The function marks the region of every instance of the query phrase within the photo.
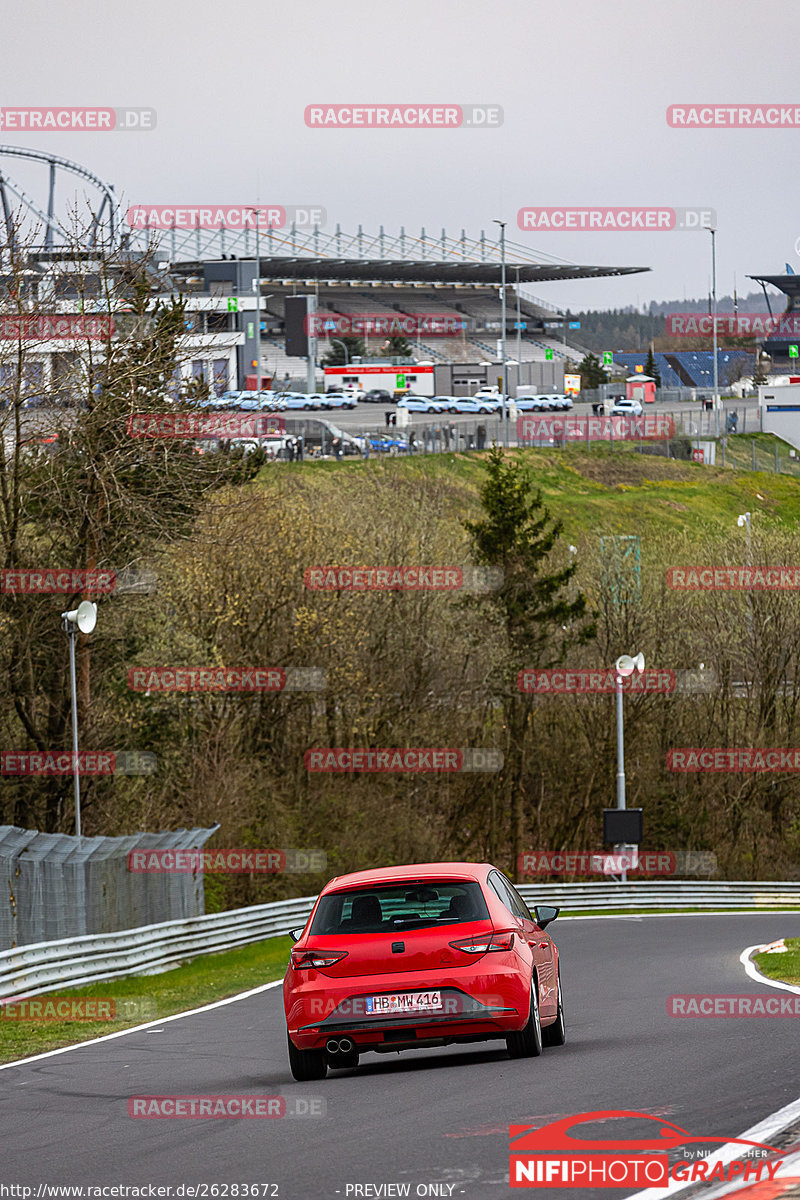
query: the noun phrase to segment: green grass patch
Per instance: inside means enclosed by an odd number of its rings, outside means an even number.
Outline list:
[[[753,960],[762,974],[772,979],[795,985],[800,985],[800,938],[787,938],[786,943],[788,950],[786,954],[773,954],[761,953],[753,956]]]
[[[7,1062],[87,1040],[219,1000],[283,977],[291,944],[289,937],[277,937],[221,953],[204,955],[164,973],[111,980],[73,989],[61,989],[34,999],[43,1003],[56,997],[110,999],[114,1001],[117,1019],[96,1021],[12,1020],[0,1017],[0,1062]]]
[[[729,436],[727,460],[743,467],[740,471],[636,452],[631,445],[568,446],[564,449],[534,448],[507,452],[527,463],[552,515],[563,520],[565,537],[646,532],[650,529],[730,534],[732,515],[749,510],[777,528],[795,529],[800,521],[800,466],[797,476],[771,474],[773,436],[757,433],[759,471],[750,470],[751,435]],[[337,463],[273,464],[263,470],[259,478],[265,487],[280,487],[281,471],[301,472],[304,484],[323,495],[333,482],[332,472],[349,472],[392,479],[443,478],[474,495],[474,513],[478,511],[478,490],[485,480],[484,453],[474,452]],[[780,459],[788,467],[788,446],[781,442]]]

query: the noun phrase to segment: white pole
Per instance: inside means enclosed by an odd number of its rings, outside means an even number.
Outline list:
[[[506,222],[494,220],[500,227],[501,235],[500,239],[501,253],[501,357],[502,361],[501,370],[502,412],[503,436],[503,446],[508,447],[508,437],[506,399],[507,386],[506,363],[506,267],[505,244],[505,232]]]
[[[720,433],[719,416],[718,354],[717,343],[717,307],[716,284],[715,229],[710,227],[712,242],[712,300],[713,356],[714,404],[715,422],[714,421],[715,438],[719,438]]]
[[[75,626],[67,622],[67,630],[69,638],[70,675],[71,685],[72,721],[73,770],[74,782],[75,810],[75,821],[76,837],[81,838],[80,780],[78,750],[78,717],[76,683],[75,644]]]

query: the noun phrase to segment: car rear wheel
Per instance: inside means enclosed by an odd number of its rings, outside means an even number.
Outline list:
[[[325,1050],[301,1050],[294,1046],[289,1036],[288,1041],[288,1048],[290,1067],[294,1079],[300,1082],[321,1080],[326,1077],[328,1064]]]
[[[536,979],[532,980],[529,1016],[525,1027],[520,1031],[509,1034],[506,1038],[508,1053],[511,1058],[536,1057],[542,1054],[542,1032],[540,1020]]]
[[[566,1040],[565,1020],[564,1016],[562,992],[560,974],[559,976],[557,999],[557,1014],[556,1021],[542,1030],[542,1040],[544,1046],[557,1046],[564,1045]]]
[[[489,409],[484,407],[480,407],[478,411],[479,411],[480,414],[487,414],[491,411]]]
[[[459,410],[458,409],[458,408],[454,406],[455,407],[449,407],[447,411],[451,414],[457,414]]]

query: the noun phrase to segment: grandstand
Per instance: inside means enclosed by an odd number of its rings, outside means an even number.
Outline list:
[[[438,240],[404,234],[394,240],[382,231],[377,239],[359,230],[357,238],[347,238],[337,226],[336,235],[292,233],[291,257],[285,255],[289,235],[261,239],[259,262],[262,301],[261,342],[263,371],[279,379],[303,376],[303,361],[286,356],[283,342],[285,299],[291,295],[314,294],[319,315],[442,315],[464,323],[462,328],[450,336],[406,335],[414,359],[442,364],[499,362],[498,343],[502,336],[500,246],[481,235],[480,240],[448,239],[444,230]],[[589,279],[638,273],[650,268],[585,266],[532,253],[528,248],[507,240],[504,247],[506,259],[506,354],[509,361],[531,362],[581,360],[586,350],[551,334],[563,313],[528,292],[530,283]],[[244,335],[239,351],[240,379],[248,374],[255,349],[254,327],[256,263],[252,236],[239,230],[220,240],[229,250],[246,248],[247,252],[201,257],[217,248],[214,241],[198,230],[192,236],[192,247],[202,253],[189,261],[170,260],[167,273],[171,285],[190,297],[208,297],[215,301],[219,319]],[[386,335],[365,336],[365,359],[386,356]],[[318,338],[317,358],[326,356],[338,334]],[[525,330],[516,330],[517,310]],[[410,251],[423,257],[406,258]]]
[[[656,352],[653,357],[663,387],[685,387],[705,389],[713,389],[713,374],[714,356],[712,351]],[[743,375],[751,375],[754,367],[754,356],[746,351],[736,350],[718,350],[718,376],[720,387],[734,382]],[[613,359],[614,363],[624,367],[628,374],[635,374],[637,366],[644,372],[647,359],[647,353],[615,353]]]
[[[783,275],[747,276],[761,284],[770,314],[776,317],[786,314],[797,315],[800,311],[800,276],[788,273]],[[797,369],[796,349],[794,353],[789,347],[796,347],[798,339],[777,331],[774,335],[765,339],[762,345],[763,350],[771,360],[772,372],[777,373],[782,371],[793,372]],[[779,304],[770,303],[770,298],[766,290],[766,284],[774,287],[788,297],[784,308]]]

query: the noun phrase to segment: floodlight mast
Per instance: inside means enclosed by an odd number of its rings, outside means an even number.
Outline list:
[[[616,781],[617,809],[626,810],[626,800],[624,754],[623,709],[623,680],[636,672],[641,673],[644,669],[645,662],[643,654],[639,653],[635,658],[629,655],[622,655],[615,662],[616,684],[616,723],[617,745],[617,772]],[[627,870],[622,869],[622,882],[627,882]]]
[[[84,601],[75,609],[62,613],[62,627],[69,639],[70,677],[71,688],[72,722],[73,771],[75,805],[75,829],[77,838],[81,838],[80,782],[78,740],[77,699],[75,655],[75,637],[76,629],[88,634],[95,628],[97,616],[97,604]]]

